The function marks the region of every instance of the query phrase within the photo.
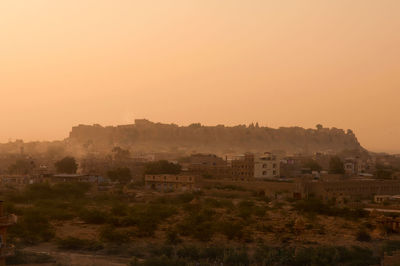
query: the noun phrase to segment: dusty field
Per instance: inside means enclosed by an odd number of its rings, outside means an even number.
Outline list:
[[[56,246],[47,243],[31,247],[28,247],[23,250],[36,253],[45,253],[51,256],[56,259],[56,263],[36,264],[41,266],[50,265],[65,266],[69,265],[74,266],[125,266],[129,263],[129,259],[119,257],[98,255],[86,253],[71,252],[61,251],[56,248]]]

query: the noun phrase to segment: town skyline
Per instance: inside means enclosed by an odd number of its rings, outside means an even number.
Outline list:
[[[256,124],[260,127],[275,129],[284,128],[293,128],[314,129],[320,125],[327,129],[336,128],[345,131],[350,130],[354,132],[356,137],[362,146],[369,151],[374,152],[382,152],[392,154],[396,154],[400,152],[400,150],[394,149],[386,149],[373,148],[371,149],[362,142],[359,138],[357,133],[351,128],[342,128],[334,126],[330,126],[320,123],[316,123],[315,126],[306,127],[295,125],[279,126],[275,127],[260,123],[259,121],[254,121],[245,123],[227,124],[220,123],[210,124],[206,124],[198,122],[190,122],[185,124],[181,124],[174,122],[167,122],[155,121],[145,118],[138,118],[140,119],[135,119],[123,120],[127,122],[125,122],[110,124],[104,124],[93,122],[83,123],[79,123],[75,125],[70,127],[65,133],[65,134],[59,137],[51,138],[45,139],[47,138],[40,137],[36,139],[24,138],[19,138],[17,137],[5,139],[4,140],[0,139],[0,144],[21,140],[25,142],[32,142],[61,141],[67,139],[73,128],[82,125],[88,126],[99,125],[102,127],[113,127],[129,125],[134,125],[136,120],[146,120],[152,123],[170,125],[176,125],[180,127],[187,127],[194,124],[200,124],[201,126],[210,127],[223,126],[229,128],[240,126],[244,126],[248,127]]]

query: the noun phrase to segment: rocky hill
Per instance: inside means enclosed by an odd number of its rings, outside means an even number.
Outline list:
[[[221,125],[215,126],[204,126],[200,124],[193,124],[189,126],[180,126],[173,124],[154,123],[149,120],[135,120],[134,124],[128,125],[103,127],[99,125],[81,125],[74,127],[66,141],[71,146],[100,151],[109,151],[112,147],[119,146],[138,151],[152,151],[157,152],[166,151],[207,152],[222,153],[251,151],[256,152],[280,150],[293,153],[332,152],[339,152],[346,149],[348,150],[363,149],[352,131],[333,128],[324,128],[319,124],[316,129],[306,129],[299,127],[282,127],[277,129],[266,127],[261,127],[257,124],[252,124],[248,126],[242,125],[230,127]]]

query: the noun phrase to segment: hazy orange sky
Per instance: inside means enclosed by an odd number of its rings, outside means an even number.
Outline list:
[[[287,126],[314,127],[318,122],[328,127],[349,128],[354,130],[363,146],[371,150],[396,152],[400,151],[400,11],[400,0],[271,1],[265,0],[181,0],[170,1],[98,0],[1,0],[0,5],[0,143],[19,138],[26,140],[62,139],[68,136],[71,127],[81,123],[111,125],[130,123],[136,118],[147,118],[153,121],[185,125],[195,122],[211,125],[221,124],[234,125],[255,122],[272,127]]]

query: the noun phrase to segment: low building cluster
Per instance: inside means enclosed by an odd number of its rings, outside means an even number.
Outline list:
[[[246,153],[242,155],[234,156],[228,160],[228,158],[223,159],[215,155],[208,155],[198,154],[190,156],[187,165],[187,169],[191,172],[202,174],[210,175],[217,178],[231,178],[235,180],[245,180],[274,179],[280,177],[280,160],[276,155],[266,152],[266,153],[259,155],[251,153]]]
[[[189,191],[194,189],[195,181],[195,177],[191,175],[181,175],[161,174],[156,175],[145,175],[145,187],[149,189],[155,189],[161,191]]]
[[[297,183],[296,188],[296,195],[301,198],[316,197],[325,200],[329,200],[344,197],[350,199],[370,199],[377,195],[400,195],[400,180],[381,180],[367,179],[369,180],[361,179],[333,179],[331,180],[302,180]]]

